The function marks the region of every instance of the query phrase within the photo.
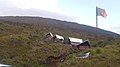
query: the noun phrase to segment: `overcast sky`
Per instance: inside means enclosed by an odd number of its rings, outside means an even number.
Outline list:
[[[0,0],[0,15],[3,16],[10,16],[8,15],[17,16],[15,15],[24,16],[39,16],[52,18],[71,21],[76,21],[78,23],[87,25],[95,27],[96,24],[94,23],[96,22],[95,19],[96,14],[95,9],[96,11],[96,6],[100,7],[101,8],[105,9],[108,16],[106,18],[98,17],[99,28],[101,28],[107,30],[108,30],[119,33],[120,35],[120,22],[119,17],[120,19],[119,11],[120,13],[120,7],[119,9],[120,3],[119,5],[120,1],[118,0]]]

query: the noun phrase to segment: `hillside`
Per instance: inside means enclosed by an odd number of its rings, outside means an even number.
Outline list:
[[[88,26],[79,24],[72,22],[62,21],[48,18],[34,17],[14,17],[11,16],[7,17],[0,17],[0,63],[10,64],[14,66],[12,67],[43,67],[50,66],[67,67],[97,67],[105,67],[108,65],[115,67],[119,66],[120,64],[120,57],[119,59],[120,53],[119,55],[120,49],[120,35],[117,34],[112,32],[106,31],[101,29],[97,29],[93,27]],[[74,48],[69,47],[68,45],[64,45],[64,44],[48,40],[47,41],[44,35],[49,32],[50,32],[62,35],[66,37],[74,37],[81,38],[85,40],[87,39],[91,41],[90,42],[93,48],[83,51],[80,51]],[[56,56],[54,57],[60,56],[65,54],[66,55],[67,53],[67,57],[64,58],[66,59],[62,62],[56,61],[58,62],[57,65],[52,64],[51,62],[49,66],[49,64],[45,64],[44,61],[50,56]],[[85,52],[86,51],[90,51],[91,53],[91,54],[89,58],[85,59],[76,58],[76,56],[77,54]],[[98,30],[97,40],[99,40],[96,43],[96,30]],[[96,48],[96,44],[98,44],[97,46]]]
[[[39,24],[39,25],[43,24],[47,24],[47,25],[56,27],[64,29],[68,29],[66,28],[70,29],[68,28],[72,29],[71,28],[77,31],[85,32],[83,31],[88,32],[89,32],[94,35],[95,33],[96,35],[96,30],[98,30],[99,35],[103,35],[106,36],[106,35],[110,36],[114,37],[112,36],[116,36],[119,35],[109,31],[106,31],[101,29],[97,29],[93,27],[80,24],[79,24],[72,22],[62,21],[54,19],[47,18],[37,17],[33,17],[21,16],[23,17],[17,16],[9,16],[5,17],[0,17],[1,20],[8,21],[16,22],[25,23]]]

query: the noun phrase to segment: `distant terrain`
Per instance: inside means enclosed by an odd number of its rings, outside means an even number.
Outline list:
[[[51,67],[55,66],[62,67],[105,67],[109,66],[112,67],[116,67],[120,66],[120,35],[112,32],[96,28],[93,27],[80,24],[78,24],[74,22],[63,21],[54,19],[38,17],[18,16],[7,16],[5,17],[1,16],[0,19],[0,63],[9,64],[13,65],[13,67],[46,67],[50,66]],[[80,38],[84,40],[89,40],[92,46],[92,48],[82,51],[77,50],[75,47],[72,47],[72,48],[68,45],[63,44],[61,43],[48,40],[45,38],[45,34],[49,32],[55,33],[61,35],[62,35],[65,37],[73,37]],[[61,56],[62,55],[66,55],[64,59],[64,61],[60,62],[61,61],[57,61],[53,64],[54,63],[45,63],[46,59],[50,56],[56,56],[54,57]],[[91,52],[90,57],[85,59],[77,58],[76,59],[76,55],[87,51],[89,51]],[[96,34],[97,32],[97,36]]]

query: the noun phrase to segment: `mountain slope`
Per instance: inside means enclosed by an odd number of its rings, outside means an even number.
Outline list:
[[[98,33],[102,34],[106,34],[110,35],[114,34],[115,35],[113,32],[107,31],[100,29],[96,29],[96,28],[89,26],[84,25],[75,23],[73,22],[62,21],[48,18],[37,17],[33,17],[21,16],[23,17],[17,16],[8,16],[4,17],[0,17],[1,20],[10,21],[14,22],[27,23],[40,24],[46,24],[51,26],[52,25],[58,27],[62,28],[61,27],[61,25],[63,29],[63,27],[67,28],[64,26],[68,26],[68,28],[74,28],[74,29],[87,31],[94,34],[95,32],[96,34],[96,30],[98,30]],[[117,34],[116,35],[117,37]]]
[[[120,56],[119,51],[120,53],[120,35],[107,31],[99,29],[94,28],[89,26],[81,25],[76,23],[64,21],[57,20],[53,19],[37,17],[0,17],[0,63],[9,64],[13,65],[13,67],[45,67],[49,66],[67,67],[91,67],[106,67],[109,65],[114,67],[118,67],[120,62],[119,60],[120,60],[119,56]],[[61,43],[48,40],[45,38],[45,34],[49,32],[53,32],[52,33],[61,35],[67,37],[74,37],[81,38],[85,40],[87,39],[91,41],[90,42],[92,46],[93,47],[89,49],[84,51],[80,51],[78,50],[74,47],[71,48],[69,45],[65,45]],[[76,58],[77,54],[82,53],[87,51],[90,51],[91,53],[89,58],[85,59]],[[49,63],[46,63],[46,59],[49,62],[49,59],[47,58],[52,57],[61,57],[61,56],[65,58],[63,62],[60,62],[60,60],[55,60],[55,62]],[[97,39],[98,41],[96,43],[96,30],[98,30],[99,35],[98,35]],[[96,47],[96,44],[98,44],[99,47]]]
[[[70,36],[77,37],[85,39],[88,39],[92,41],[95,41],[96,37],[97,36],[98,38],[96,39],[101,40],[106,40],[104,41],[118,38],[120,38],[120,35],[117,34],[112,32],[103,30],[101,29],[97,29],[93,27],[88,26],[79,24],[72,22],[62,21],[48,18],[36,17],[30,17],[22,16],[24,17],[16,16],[12,17],[14,16],[10,16],[6,17],[0,17],[1,20],[13,22],[26,23],[35,24],[33,25],[43,26],[47,28],[48,27],[50,27],[54,29],[50,30],[52,32],[58,33],[55,31],[54,30],[55,27],[58,31],[66,31],[64,34],[59,32],[59,34],[63,34],[63,36],[65,35]],[[74,36],[68,31],[76,32]],[[96,35],[96,30],[98,34]]]

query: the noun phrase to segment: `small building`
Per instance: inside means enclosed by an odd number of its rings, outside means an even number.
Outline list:
[[[64,41],[64,37],[56,34],[53,38],[53,40],[59,41],[63,42]]]
[[[87,40],[82,43],[78,45],[77,46],[78,49],[80,50],[84,50],[91,47],[91,46],[88,40]]]
[[[10,65],[0,64],[0,67],[12,67],[12,65]]]
[[[84,40],[76,38],[68,37],[71,45],[74,46],[76,46],[84,42],[82,41]]]
[[[52,33],[50,32],[45,35],[47,39],[51,39],[50,40],[54,37]]]
[[[90,53],[91,52],[86,52],[83,54],[79,54],[78,57],[81,58],[85,58],[89,57]]]
[[[66,37],[64,37],[64,44],[72,45],[71,44],[70,39]]]

